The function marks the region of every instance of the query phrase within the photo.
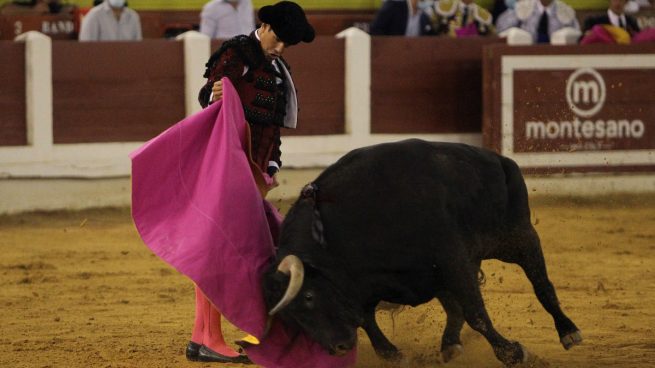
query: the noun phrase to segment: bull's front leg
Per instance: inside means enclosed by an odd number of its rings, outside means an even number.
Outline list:
[[[366,332],[377,355],[387,360],[399,360],[402,358],[402,354],[386,337],[377,324],[375,317],[375,311],[376,305],[365,307],[364,316],[364,322],[362,326]]]

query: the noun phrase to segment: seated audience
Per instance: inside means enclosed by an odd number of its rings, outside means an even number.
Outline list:
[[[493,6],[492,6],[491,10],[492,18],[496,21],[500,15],[501,14],[508,9],[513,9],[516,2],[516,0],[494,0]]]
[[[370,26],[370,35],[403,35],[411,37],[435,34],[431,22],[427,15],[423,12],[419,6],[419,0],[385,0],[378,11],[373,21]]]
[[[627,0],[609,0],[609,7],[606,13],[602,15],[587,17],[584,22],[583,33],[589,32],[596,25],[612,25],[623,29],[631,35],[637,34],[640,30],[639,26],[635,18],[629,15],[625,14],[625,7]]]
[[[509,9],[501,14],[496,23],[497,32],[500,33],[513,27],[519,28],[529,33],[532,37],[534,43],[549,43],[552,34],[559,30],[569,27],[579,31],[580,27],[575,14],[575,10],[560,0],[520,0],[516,2],[514,9]]]
[[[580,40],[581,44],[603,43],[606,44],[624,44],[650,42],[655,42],[655,28],[647,28],[640,30],[639,25],[633,17],[627,14],[627,8],[620,5],[626,5],[625,0],[610,0],[609,8],[607,14],[602,16],[590,17],[585,20],[585,33]]]
[[[142,33],[139,15],[133,10],[127,7],[124,0],[107,0],[92,8],[83,19],[79,36],[79,41],[137,41],[142,40]]]
[[[447,35],[453,37],[459,37],[481,35],[490,35],[494,34],[494,28],[491,13],[485,9],[479,6],[472,0],[438,0],[428,11],[436,34],[441,35]]]

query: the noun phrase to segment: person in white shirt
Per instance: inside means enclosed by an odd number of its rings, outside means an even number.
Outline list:
[[[125,6],[125,0],[106,0],[91,9],[83,18],[79,35],[79,41],[138,41],[142,40],[142,30],[139,16],[137,12]]]
[[[204,5],[200,17],[201,17],[200,32],[213,39],[228,39],[241,34],[249,35],[255,28],[255,21],[253,7],[251,0],[213,0]]]
[[[640,31],[640,28],[635,18],[629,15],[625,14],[625,7],[628,0],[609,0],[609,7],[606,14],[587,17],[584,22],[583,33],[589,31],[596,25],[612,25],[626,30],[630,35],[634,35]]]
[[[575,15],[575,10],[561,0],[520,0],[516,2],[514,9],[508,9],[500,15],[496,23],[497,32],[500,33],[515,26],[531,34],[534,43],[549,43],[551,35],[558,30],[565,28],[581,29]]]

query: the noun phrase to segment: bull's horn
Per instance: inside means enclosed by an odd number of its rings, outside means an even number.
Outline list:
[[[269,315],[272,316],[288,305],[297,295],[299,293],[303,283],[304,277],[304,267],[302,262],[296,255],[286,255],[278,266],[277,271],[290,276],[289,284],[283,296],[276,306],[269,311]]]

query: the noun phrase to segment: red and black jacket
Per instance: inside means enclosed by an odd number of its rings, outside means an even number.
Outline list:
[[[284,127],[284,118],[286,114],[286,90],[288,86],[283,75],[277,71],[270,61],[266,59],[259,42],[255,37],[254,32],[249,36],[241,35],[226,41],[221,46],[210,58],[206,65],[205,77],[208,81],[199,93],[199,101],[203,108],[209,105],[209,100],[214,82],[219,80],[223,77],[228,77],[234,86],[238,93],[243,105],[245,117],[250,126],[252,143],[251,152],[253,160],[259,165],[262,170],[267,170],[269,161],[275,161],[281,168],[280,133],[280,127]],[[281,84],[276,83],[276,78],[283,79]],[[289,69],[285,61],[279,58],[285,65]]]

